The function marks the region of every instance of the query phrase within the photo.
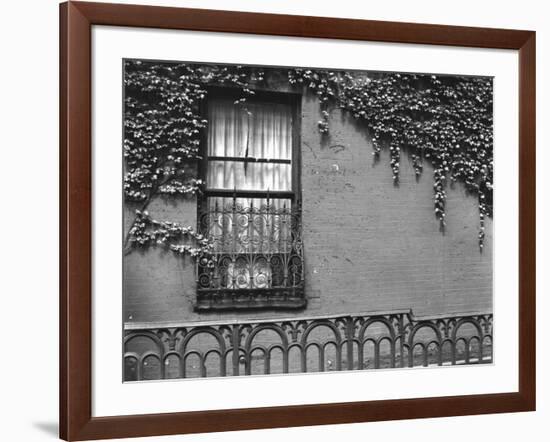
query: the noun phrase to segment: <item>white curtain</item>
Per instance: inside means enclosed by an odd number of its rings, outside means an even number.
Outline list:
[[[209,123],[208,140],[208,156],[291,160],[292,150],[292,119],[291,106],[277,103],[248,103],[236,104],[231,99],[214,99],[209,102],[208,119]],[[208,161],[207,187],[211,189],[226,189],[272,191],[284,191],[291,190],[291,164],[261,163],[234,161]]]

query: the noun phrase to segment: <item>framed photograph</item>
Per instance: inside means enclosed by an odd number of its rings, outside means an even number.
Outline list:
[[[525,31],[97,3],[68,2],[60,5],[60,269],[60,437],[66,440],[116,438],[535,410],[535,32]]]

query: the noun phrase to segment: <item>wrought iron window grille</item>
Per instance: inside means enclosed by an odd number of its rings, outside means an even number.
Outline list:
[[[212,256],[198,259],[197,270],[197,285],[196,310],[226,310],[262,308],[283,309],[305,308],[306,304],[304,289],[304,256],[303,252],[301,210],[299,202],[293,204],[287,199],[271,199],[269,191],[259,200],[267,203],[255,205],[252,198],[249,204],[240,204],[235,190],[232,199],[222,197],[221,201],[230,203],[220,204],[217,198],[212,198],[199,214],[199,232],[210,239],[212,246]]]

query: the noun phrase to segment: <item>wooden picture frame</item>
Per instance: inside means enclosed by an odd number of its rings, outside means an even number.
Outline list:
[[[524,31],[313,17],[97,3],[68,2],[60,5],[60,437],[66,440],[98,439],[284,427],[526,411],[535,410],[535,275],[536,271],[535,250],[535,32]],[[506,393],[306,405],[123,416],[92,417],[92,226],[91,25],[102,25],[303,37],[507,49],[519,51],[519,360],[519,391]]]

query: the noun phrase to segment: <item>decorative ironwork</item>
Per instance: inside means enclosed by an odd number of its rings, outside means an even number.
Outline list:
[[[199,228],[201,233],[210,239],[214,251],[210,259],[205,257],[197,261],[197,297],[195,306],[196,310],[219,310],[249,308],[303,308],[306,304],[304,293],[304,269],[303,248],[301,232],[301,207],[291,207],[291,201],[286,199],[270,200],[268,192],[267,199],[229,198],[209,198],[207,208],[199,216]]]
[[[491,363],[493,356],[493,314],[481,314],[424,319],[414,317],[411,312],[391,312],[393,313],[323,317],[297,318],[240,323],[203,323],[171,327],[127,330],[125,338],[125,381],[177,378],[233,376],[257,374],[374,369],[385,368],[474,364]]]

